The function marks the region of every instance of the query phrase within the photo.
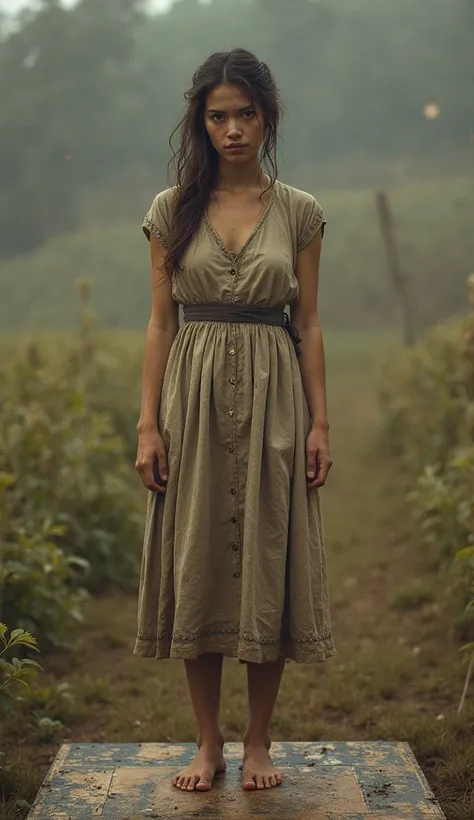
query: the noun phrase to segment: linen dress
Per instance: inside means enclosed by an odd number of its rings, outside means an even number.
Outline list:
[[[261,324],[193,321],[181,326],[172,345],[164,376],[158,421],[167,452],[169,477],[165,495],[149,491],[138,600],[138,630],[133,653],[144,657],[191,659],[209,651],[255,664],[284,658],[302,662],[321,662],[337,654],[331,630],[327,568],[319,490],[307,491],[305,440],[310,428],[310,417],[294,345],[284,327]],[[325,224],[321,207],[312,196],[277,180],[260,219],[239,253],[228,251],[206,214],[172,281],[172,296],[179,304],[219,302],[280,307],[291,304],[299,293],[295,273],[296,255]],[[166,248],[175,191],[172,187],[158,194],[142,224],[145,235],[155,234]]]

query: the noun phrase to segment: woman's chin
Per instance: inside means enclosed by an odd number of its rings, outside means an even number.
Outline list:
[[[233,164],[246,164],[251,163],[255,161],[256,155],[247,150],[245,151],[233,153],[224,151],[220,154],[222,160],[228,163]]]

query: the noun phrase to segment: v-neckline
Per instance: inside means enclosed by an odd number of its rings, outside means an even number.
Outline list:
[[[207,207],[204,213],[204,217],[205,223],[210,233],[223,253],[233,260],[235,260],[241,257],[262,226],[266,219],[275,199],[277,180],[273,184],[270,197],[259,218],[256,224],[245,242],[238,251],[233,251],[228,248],[223,241],[220,235],[215,228],[207,213]]]

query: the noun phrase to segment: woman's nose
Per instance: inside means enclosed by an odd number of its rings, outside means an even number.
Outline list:
[[[242,130],[237,121],[233,120],[235,121],[230,120],[229,122],[228,131],[228,136],[234,138],[239,136],[242,134]]]

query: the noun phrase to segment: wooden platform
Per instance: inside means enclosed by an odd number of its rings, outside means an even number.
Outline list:
[[[275,789],[243,792],[240,787],[241,744],[226,743],[227,773],[216,779],[212,792],[186,793],[172,787],[169,779],[193,757],[195,744],[161,744],[149,743],[109,744],[79,743],[62,745],[29,814],[28,820],[90,820],[96,816],[116,820],[142,820],[147,817],[165,820],[189,820],[200,817],[227,820],[249,820],[254,817],[269,820],[387,820],[440,820],[444,816],[425,779],[408,744],[401,742],[320,742],[316,743],[275,743],[272,748],[273,760],[284,772],[284,783]]]

